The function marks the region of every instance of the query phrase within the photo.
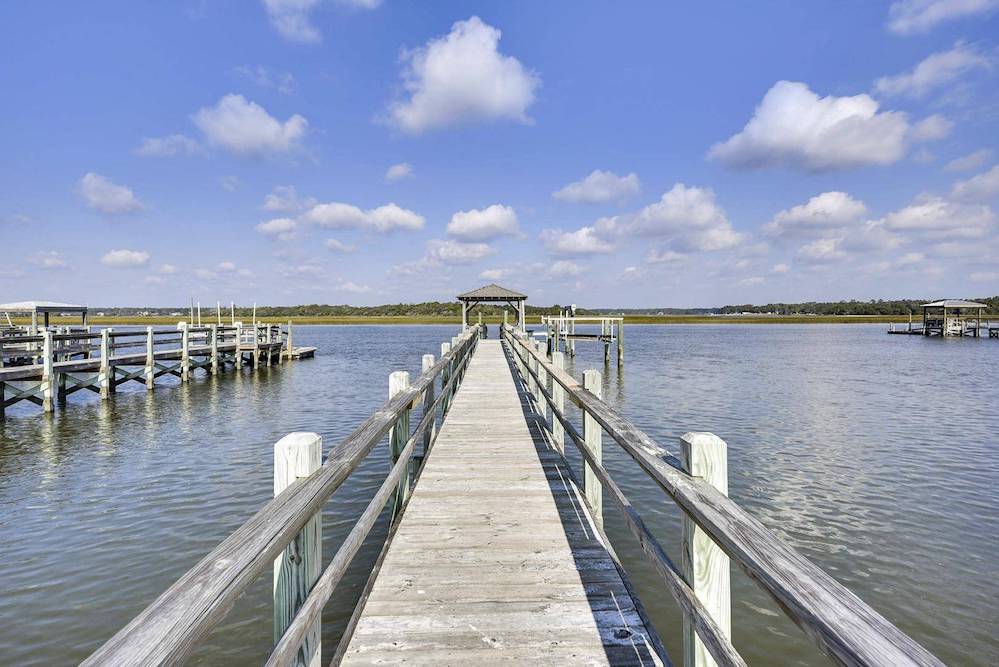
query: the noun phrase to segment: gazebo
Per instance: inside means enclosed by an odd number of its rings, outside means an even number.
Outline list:
[[[494,284],[490,284],[457,296],[462,305],[462,329],[466,329],[468,325],[468,315],[473,308],[483,303],[490,303],[497,302],[506,303],[518,313],[518,325],[521,330],[525,329],[526,323],[525,303],[527,299],[526,295]]]
[[[6,317],[10,322],[10,314],[30,314],[32,319],[32,334],[38,330],[39,314],[42,318],[45,329],[49,327],[51,314],[76,314],[80,315],[83,327],[87,325],[88,310],[87,306],[45,301],[26,301],[4,304],[0,304],[0,313],[6,313]]]
[[[946,299],[922,305],[923,317],[923,335],[929,336],[935,334],[942,337],[967,335],[969,321],[974,320],[975,324],[971,330],[971,335],[976,337],[980,335],[981,320],[983,313],[987,306],[981,303],[954,299]]]

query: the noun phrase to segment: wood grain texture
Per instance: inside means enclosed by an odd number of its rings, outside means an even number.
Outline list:
[[[730,565],[729,558],[713,540],[685,514],[682,520],[682,563],[684,575],[698,598],[727,638],[731,638],[731,612]],[[716,435],[704,432],[687,432],[680,437],[682,459],[689,474],[702,479],[724,495],[728,496],[728,471],[726,443]],[[685,619],[684,628],[684,667],[716,667],[716,663],[701,640],[696,635],[693,623]]]
[[[647,641],[648,633],[606,547],[593,524],[582,495],[530,409],[530,398],[515,382],[499,340],[481,340],[411,496],[343,656],[343,664],[356,665],[390,662],[439,665],[516,663],[539,660],[548,664],[661,664]]]
[[[275,643],[280,639],[303,605],[320,574],[322,555],[322,529],[320,513],[315,513],[273,562],[273,626]],[[298,480],[308,477],[321,467],[322,459],[322,439],[317,433],[295,432],[285,436],[274,445],[274,493],[276,497]],[[293,664],[299,667],[321,667],[321,624],[316,620],[306,634],[297,651]]]

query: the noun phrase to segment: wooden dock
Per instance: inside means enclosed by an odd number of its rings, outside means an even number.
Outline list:
[[[274,498],[212,550],[84,662],[84,666],[182,664],[261,574],[274,572],[274,646],[265,666],[324,665],[320,641],[322,612],[387,506],[392,508],[387,540],[330,664],[490,665],[495,664],[670,664],[601,528],[613,518],[623,521],[658,578],[683,613],[683,625],[664,629],[682,635],[684,667],[746,667],[732,640],[730,564],[737,565],[836,665],[943,667],[937,658],[798,552],[727,496],[727,448],[721,437],[692,431],[679,437],[681,458],[671,454],[601,399],[600,372],[587,369],[581,383],[564,371],[564,352],[548,353],[522,329],[503,325],[500,341],[480,340],[482,329],[472,325],[441,347],[441,358],[423,355],[423,372],[410,383],[409,372],[395,371],[389,378],[389,400],[322,457],[322,438],[316,433],[291,433],[275,444]],[[683,511],[683,537],[677,565],[602,464],[605,434]],[[328,563],[323,562],[320,514],[324,504],[374,451],[389,455],[390,471]],[[578,472],[562,457],[569,442],[585,461]],[[574,425],[565,407],[570,401],[578,407],[583,425]]]
[[[564,461],[538,422],[523,386],[516,382],[500,340],[481,340],[385,556],[343,658],[344,665],[400,663],[425,665],[514,663],[648,665],[662,663],[648,629]]]

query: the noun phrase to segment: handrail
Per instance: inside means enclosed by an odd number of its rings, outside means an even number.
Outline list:
[[[568,397],[595,420],[657,483],[696,524],[765,591],[773,597],[785,612],[830,658],[842,665],[922,665],[940,667],[943,663],[841,584],[795,550],[733,501],[699,478],[686,474],[677,458],[671,455],[611,407],[585,389],[570,375],[549,363],[544,355],[526,344],[509,326],[502,330],[504,337],[536,359],[548,375],[564,389]]]
[[[437,408],[442,405],[451,388],[459,382],[462,369],[466,366],[471,355],[465,354],[447,381],[443,385],[440,393],[431,405],[424,407],[423,417],[409,438],[388,475],[338,550],[309,593],[292,622],[280,639],[267,660],[264,667],[276,667],[294,664],[295,659],[313,624],[321,617],[322,611],[385,505],[395,492],[399,482],[407,471],[418,440],[435,421]],[[433,433],[431,444],[436,440],[437,433]]]
[[[478,335],[478,327],[472,327],[461,336],[452,350],[426,371],[410,386],[396,394],[330,451],[324,464],[312,475],[294,482],[233,532],[87,659],[82,665],[149,665],[178,664],[184,661],[214,626],[223,619],[236,600],[297,534],[389,431],[402,413],[418,400],[444,370],[450,368],[473,348]]]
[[[602,465],[590,451],[583,437],[559,408],[552,393],[548,390],[539,374],[527,365],[526,369],[537,385],[553,414],[562,425],[565,431],[624,516],[629,528],[639,543],[654,568],[661,576],[686,617],[690,618],[696,632],[718,664],[727,667],[747,667],[745,662],[696,595],[679,570],[656,539],[633,506]],[[519,350],[513,350],[525,361]]]

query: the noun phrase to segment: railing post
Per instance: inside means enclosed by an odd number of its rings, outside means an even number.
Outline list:
[[[623,326],[624,322],[622,317],[617,324],[617,362],[619,366],[623,364],[624,358],[624,328]]]
[[[424,431],[423,446],[423,464],[425,464],[427,455],[432,444],[436,431],[436,417],[434,417],[429,427]],[[431,409],[435,399],[435,382],[430,382],[425,392],[424,399],[424,415]],[[422,373],[425,373],[435,365],[435,357],[431,354],[425,354],[422,358]]]
[[[293,341],[292,328],[293,322],[289,319],[288,324],[286,347],[288,360],[292,358],[294,348],[293,347]]]
[[[689,585],[727,638],[731,638],[730,570],[729,559],[715,542],[685,514],[683,520],[683,537],[682,566]],[[687,432],[680,437],[682,461],[690,475],[701,478],[724,495],[728,496],[727,444],[715,434],[704,432]],[[701,641],[696,635],[692,625],[684,620],[684,667],[712,667],[716,664]]]
[[[55,388],[53,348],[52,332],[48,329],[42,330],[43,342],[43,367],[41,387],[40,386],[43,404],[43,410],[51,413],[54,409],[53,397]]]
[[[442,415],[446,414],[450,405],[451,391],[445,388],[450,379],[450,364],[446,364],[442,370],[441,375],[441,384],[444,397],[441,404]],[[451,351],[451,344],[446,342],[441,344],[440,353],[442,359]]]
[[[295,617],[321,573],[322,546],[321,512],[317,512],[274,561],[273,600],[274,642],[278,641]],[[307,477],[320,468],[322,461],[322,439],[317,433],[295,432],[282,437],[274,446],[274,493],[275,497],[298,479]],[[321,639],[320,622],[318,619],[299,650],[297,664],[309,667],[321,667]]]
[[[393,466],[398,460],[399,456],[403,450],[409,437],[409,427],[411,406],[407,406],[400,414],[394,425],[389,430],[389,440],[391,460]],[[389,381],[389,399],[410,387],[410,377],[408,371],[395,371],[390,374]],[[393,518],[397,517],[408,495],[410,479],[410,472],[407,468],[399,482],[393,505]]]
[[[531,352],[534,348],[533,341],[529,339],[525,341],[526,353],[526,359],[527,371],[524,376],[527,382],[529,392],[537,401],[538,391],[538,386],[531,371],[537,372],[537,363]]]
[[[218,328],[216,324],[211,324],[209,334],[211,337],[210,349],[211,355],[211,375],[219,375],[219,363],[218,340]]]
[[[146,327],[146,358],[144,370],[145,383],[147,390],[153,390],[155,381],[155,367],[154,340],[153,326]]]
[[[107,400],[115,390],[114,375],[115,371],[112,362],[111,328],[104,328],[101,332],[101,356],[98,377],[98,382],[101,399]]]
[[[552,436],[556,447],[560,453],[565,454],[564,439],[564,428],[561,423],[553,414],[552,419]],[[552,396],[555,407],[560,413],[565,414],[565,389],[559,384],[557,380],[553,380],[552,385]],[[564,353],[560,352],[552,352],[552,365],[557,369],[564,369]]]
[[[186,322],[182,322],[178,325],[182,333],[181,368],[181,382],[187,382],[190,380],[190,373],[189,338],[189,326]]]
[[[241,369],[243,364],[243,355],[241,350],[242,338],[242,322],[235,322],[235,338],[234,361],[234,365],[236,369]]]
[[[544,389],[547,389],[547,373],[542,364],[535,360],[535,367],[539,381],[536,385],[536,397],[539,413],[543,420],[547,420],[548,411],[547,408],[547,402],[544,396]],[[535,350],[540,353],[542,349],[540,341],[534,341]]]
[[[602,517],[602,487],[596,475],[588,464],[584,462],[584,493],[590,505],[595,523],[599,526],[603,526]],[[598,464],[602,464],[602,428],[595,418],[584,411],[584,440],[588,450]],[[583,387],[600,399],[602,394],[600,372],[596,370],[586,370],[583,374]]]

